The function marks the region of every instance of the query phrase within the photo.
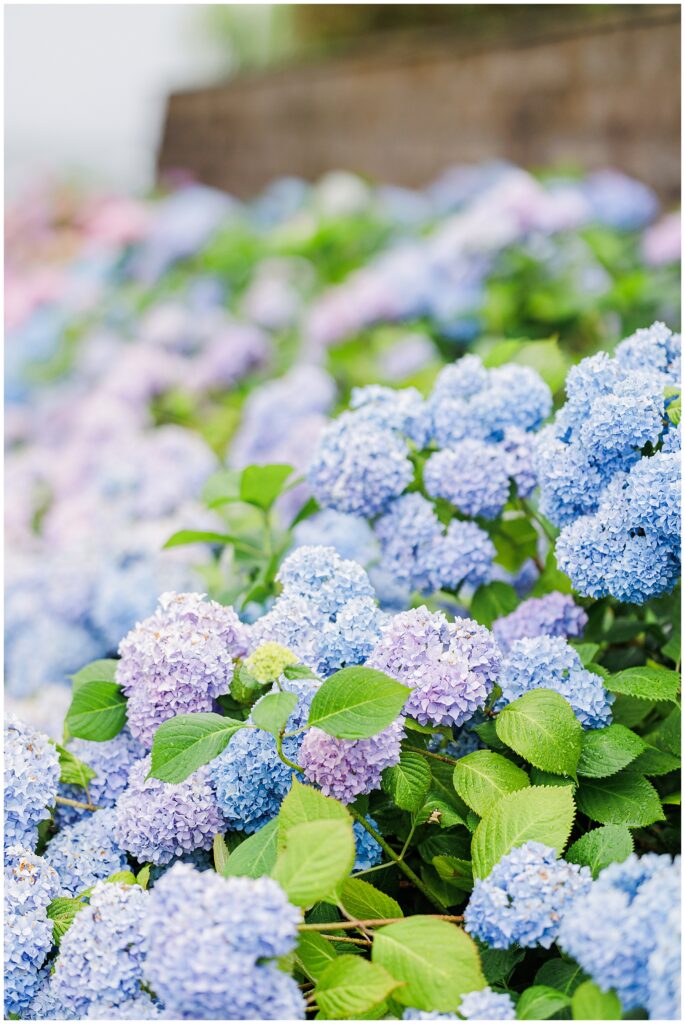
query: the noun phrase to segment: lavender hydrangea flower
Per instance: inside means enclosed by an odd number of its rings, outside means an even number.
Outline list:
[[[49,843],[45,855],[45,860],[58,872],[64,895],[76,896],[99,881],[127,868],[126,854],[118,844],[114,831],[116,817],[114,809],[99,810],[62,829]]]
[[[592,882],[590,870],[557,858],[555,850],[541,843],[530,841],[504,855],[485,879],[477,879],[464,914],[465,929],[472,935],[494,948],[505,949],[516,943],[521,946],[549,948],[557,938],[562,917],[577,897],[589,892]]]
[[[92,803],[101,808],[112,808],[128,785],[128,774],[135,761],[145,756],[146,750],[131,734],[128,728],[124,728],[120,733],[111,740],[100,742],[75,739],[70,742],[68,750],[90,767],[96,774],[88,783],[88,794]],[[81,808],[75,808],[65,805],[58,805],[55,817],[57,823],[61,826],[70,824],[89,813]],[[82,802],[84,793],[82,787],[60,784],[59,795]]]
[[[92,891],[88,904],[79,911],[61,942],[52,980],[56,1000],[82,1018],[93,1003],[103,1000],[117,1006],[139,995],[141,990],[144,955],[142,928],[147,912],[149,894],[140,887],[99,881]]]
[[[587,622],[587,616],[584,610],[576,604],[571,596],[554,591],[539,598],[531,598],[523,602],[511,613],[496,620],[492,628],[500,648],[504,651],[509,649],[513,641],[527,637],[548,636],[560,636],[564,638],[572,638],[581,636]]]
[[[442,612],[432,613],[424,606],[396,615],[386,626],[367,663],[404,683],[411,691],[404,710],[423,725],[461,725],[484,705],[497,677],[500,666],[500,654],[491,632],[469,619],[461,619],[451,624]]]
[[[581,894],[562,922],[559,937],[559,946],[575,959],[603,991],[615,990],[625,1011],[640,1007],[651,1010],[657,1018],[661,1009],[673,1010],[672,995],[679,973],[679,955],[675,958],[678,965],[675,975],[671,975],[666,961],[658,959],[652,964],[653,953],[661,943],[661,936],[667,936],[670,949],[678,949],[677,935],[664,931],[666,916],[672,907],[677,906],[680,888],[680,858],[673,860],[665,855],[647,854],[641,858],[632,853],[626,860],[603,869],[586,892]],[[661,1005],[661,993],[666,994],[665,1005]]]
[[[493,519],[497,517],[508,500],[510,487],[507,461],[503,452],[496,446],[474,439],[468,438],[431,455],[424,466],[424,482],[427,493],[433,497],[447,499],[461,512],[467,515]]]
[[[128,723],[132,735],[147,747],[151,746],[154,732],[161,723],[176,714],[212,710],[217,697],[228,692],[233,675],[235,659],[247,653],[246,631],[232,608],[224,607],[197,594],[177,594],[170,592],[161,596],[158,611],[136,627],[120,644],[116,677],[128,699]]]
[[[334,738],[315,727],[308,730],[300,748],[299,761],[307,780],[319,786],[325,796],[332,796],[344,803],[351,803],[358,796],[379,788],[383,769],[399,763],[401,742],[404,736],[404,719],[400,717],[384,730],[375,736],[359,740],[349,740]]]
[[[493,992],[491,988],[487,987],[481,990],[468,993],[462,997],[459,1007],[459,1015],[466,1020],[514,1020],[516,1016],[515,1006],[509,994]]]
[[[151,756],[134,763],[129,775],[129,786],[116,805],[115,835],[119,845],[141,863],[147,861],[157,864],[165,864],[174,857],[200,849],[210,849],[215,834],[224,830],[225,823],[209,778],[209,771],[205,765],[179,784],[170,784],[155,778],[147,778],[151,765]]]
[[[58,754],[54,746],[45,735],[9,715],[5,720],[4,737],[4,847],[19,846],[33,849],[37,843],[39,823],[51,816],[46,806],[55,802],[60,772]]]
[[[583,667],[578,654],[562,637],[538,636],[513,641],[502,659],[501,671],[498,681],[503,694],[497,704],[498,709],[512,702],[525,693],[535,689],[543,688],[554,690],[567,700],[583,728],[601,728],[611,723],[611,706],[615,698],[605,690],[602,678]]]
[[[53,922],[47,918],[47,905],[58,896],[60,887],[58,873],[43,859],[16,844],[5,848],[4,881],[4,997],[6,1014],[16,1014],[23,1017],[39,988],[42,980],[41,969],[53,946]]]
[[[144,926],[147,957],[146,973],[150,986],[162,1000],[171,1015],[192,1019],[278,1019],[286,1007],[288,1017],[303,1018],[304,1001],[294,981],[271,965],[256,962],[289,954],[295,946],[301,912],[291,905],[278,884],[270,879],[224,878],[216,874],[200,874],[188,865],[175,865],[157,884],[151,893],[150,910]]]

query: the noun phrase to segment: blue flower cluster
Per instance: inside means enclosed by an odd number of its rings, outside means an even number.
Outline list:
[[[60,770],[58,755],[55,747],[45,735],[11,715],[6,718],[4,728],[4,846],[21,846],[33,851],[37,843],[39,823],[51,816],[47,806],[54,804],[57,793]]]
[[[562,637],[538,636],[513,641],[503,657],[501,671],[498,681],[502,691],[501,697],[497,704],[498,709],[510,703],[531,690],[542,688],[554,690],[568,701],[581,724],[585,728],[601,728],[611,723],[611,706],[615,698],[605,690],[602,678],[583,667],[578,654]]]
[[[369,833],[358,820],[353,822],[353,830],[355,845],[355,854],[354,871],[364,871],[376,866],[382,862],[382,849],[379,843]],[[372,817],[367,816],[368,823],[378,832],[378,824]]]
[[[345,666],[359,664],[365,660],[379,634],[381,614],[374,597],[374,590],[364,569],[355,562],[341,558],[333,547],[302,547],[295,550],[283,563],[277,577],[283,588],[272,609],[255,623],[251,630],[251,649],[266,641],[277,642],[295,652],[303,663],[314,671],[326,676]]]
[[[586,359],[570,370],[566,384],[567,402],[537,440],[536,465],[541,491],[540,510],[562,530],[557,543],[557,560],[579,593],[594,597],[612,595],[623,601],[639,604],[673,588],[680,572],[680,473],[679,444],[666,415],[673,389],[679,387],[681,341],[664,324],[656,323],[620,343],[613,359],[604,352]]]
[[[557,938],[561,920],[576,898],[588,892],[592,883],[590,870],[557,858],[555,850],[541,843],[530,841],[504,855],[485,879],[477,879],[464,914],[465,929],[472,935],[494,948],[505,949],[514,944],[524,947],[541,946],[548,949]]]
[[[515,1007],[510,995],[506,993],[497,993],[487,987],[481,990],[468,993],[462,997],[459,1007],[459,1015],[466,1020],[514,1020],[516,1016]]]
[[[53,941],[53,923],[47,916],[47,908],[50,902],[59,895],[60,883],[57,873],[44,859],[17,845],[5,847],[4,874],[4,996],[6,1014],[24,1016],[41,983],[41,969],[52,947]]]
[[[380,639],[373,650],[367,664],[403,682],[411,691],[403,710],[423,725],[459,726],[470,719],[476,711],[483,707],[500,672],[500,653],[492,633],[470,619],[459,619],[451,624],[442,612],[432,613],[424,606],[397,615],[383,628]]]
[[[96,774],[88,783],[88,793],[91,803],[101,808],[110,808],[115,805],[119,797],[127,787],[129,771],[135,761],[145,756],[146,750],[131,734],[128,728],[125,728],[111,740],[99,742],[75,739],[68,744],[69,751],[91,768]],[[66,805],[58,805],[55,817],[57,823],[61,825],[70,824],[89,812]],[[79,802],[83,801],[84,792],[82,788],[72,785],[60,784],[59,795]]]
[[[294,949],[301,913],[290,904],[278,884],[270,879],[224,878],[214,873],[200,874],[190,866],[179,864],[170,869],[152,890],[144,927],[147,957],[146,978],[153,990],[163,1002],[170,1016],[185,1019],[304,1019],[305,1004],[296,982],[275,965],[274,958],[288,955]]]
[[[127,868],[126,854],[117,841],[115,833],[115,823],[116,817],[114,809],[105,809],[92,813],[73,824],[65,826],[49,842],[44,859],[58,872],[63,895],[76,896],[99,881]]]
[[[581,894],[562,922],[559,938],[560,947],[574,958],[603,991],[615,990],[625,1011],[643,1007],[654,1019],[680,1019],[680,910],[680,858],[673,860],[666,855],[647,854],[641,858],[633,854],[621,863],[615,863],[604,869],[586,892]],[[673,924],[673,932],[666,929],[667,920]]]
[[[587,614],[573,599],[570,595],[555,591],[538,598],[531,598],[521,603],[513,612],[494,621],[492,628],[501,650],[508,650],[515,640],[526,638],[545,636],[558,636],[567,639],[581,636],[587,623]]]

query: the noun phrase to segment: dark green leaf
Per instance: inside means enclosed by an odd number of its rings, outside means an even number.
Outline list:
[[[580,775],[596,778],[608,777],[619,771],[635,760],[645,749],[645,743],[639,736],[621,724],[613,724],[605,728],[585,731],[582,737],[582,746],[578,769]]]
[[[631,770],[649,776],[661,776],[680,769],[681,765],[680,758],[647,744],[640,756],[632,763]]]
[[[153,740],[150,776],[169,783],[180,783],[200,767],[210,762],[220,754],[238,729],[245,727],[245,723],[209,712],[178,715],[162,723],[155,733]]]
[[[425,758],[416,753],[403,751],[398,764],[384,771],[382,777],[382,787],[392,798],[396,806],[402,809],[414,812],[421,808],[431,785],[431,770]]]
[[[119,733],[126,723],[126,699],[120,686],[114,682],[97,680],[79,683],[73,694],[72,700],[64,722],[70,735],[78,738],[95,741],[105,741],[111,739]]]
[[[575,776],[581,749],[582,728],[568,702],[553,690],[535,689],[529,691],[501,710],[496,721],[496,727],[499,738],[523,758],[540,769],[561,775]]]
[[[490,628],[495,619],[508,615],[517,607],[520,599],[511,585],[498,581],[479,586],[472,599],[470,607],[470,614],[478,622]]]
[[[647,700],[658,701],[676,701],[680,684],[680,674],[667,668],[645,666],[625,669],[611,676],[607,683],[607,688],[613,692]]]
[[[536,985],[548,986],[565,994],[571,996],[577,987],[584,980],[586,976],[580,967],[574,962],[557,957],[545,962],[537,972],[534,980]]]
[[[579,809],[590,818],[603,824],[617,824],[632,827],[646,826],[664,818],[658,795],[653,786],[642,776],[627,769],[608,778],[583,780],[577,792],[577,801]]]
[[[623,862],[633,851],[633,842],[631,833],[626,826],[609,824],[592,830],[586,833],[570,846],[566,854],[566,859],[570,862],[590,867],[594,879],[606,867],[615,862]]]

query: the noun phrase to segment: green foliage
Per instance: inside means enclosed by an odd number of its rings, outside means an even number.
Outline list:
[[[297,703],[297,696],[289,692],[284,691],[268,694],[262,698],[252,711],[252,723],[257,727],[275,735],[283,730]]]
[[[295,955],[295,962],[302,972],[312,981],[317,981],[327,967],[338,955],[333,944],[316,932],[300,932]]]
[[[422,807],[431,785],[432,777],[431,770],[425,758],[419,754],[409,751],[402,751],[398,765],[384,770],[382,781],[383,788],[392,798],[396,806],[405,810],[415,812]]]
[[[359,666],[342,669],[329,677],[316,692],[311,704],[308,725],[318,727],[334,737],[345,739],[362,739],[378,734],[397,718],[408,696],[407,687],[379,671]]]
[[[394,898],[379,890],[362,878],[346,878],[338,890],[338,903],[350,917],[362,920],[369,920],[391,918],[404,916],[400,905]]]
[[[626,826],[608,824],[585,833],[570,846],[566,854],[566,859],[573,863],[590,867],[593,877],[597,877],[600,871],[612,863],[624,861],[633,851],[633,841],[631,833]]]
[[[252,465],[245,468],[241,474],[239,495],[241,500],[264,510],[269,510],[282,492],[285,484],[294,471],[293,466],[282,464],[273,464],[271,465]]]
[[[200,767],[208,763],[220,754],[238,729],[245,727],[245,723],[211,712],[178,715],[162,723],[155,733],[153,740],[150,776],[169,783],[180,783]]]
[[[343,955],[331,961],[323,970],[317,980],[315,991],[315,996],[322,1017],[326,1019],[346,1019],[358,1017],[384,1001],[390,993],[400,985],[381,964],[370,962],[357,956]]]
[[[348,810],[343,804],[331,797],[327,797],[317,789],[299,782],[297,778],[293,778],[291,789],[282,802],[277,821],[278,825],[279,845],[284,845],[288,830],[298,825],[309,822],[324,820],[337,820],[352,824],[352,820]]]
[[[126,700],[121,687],[113,680],[116,662],[100,660],[87,666],[73,677],[74,686],[71,703],[65,719],[65,730],[70,736],[93,741],[105,741],[111,739],[121,731],[126,722]]]
[[[638,666],[621,671],[611,676],[606,685],[612,692],[646,700],[663,700],[672,701],[676,700],[680,685],[680,675],[676,672],[662,667],[648,666]]]
[[[582,748],[578,768],[579,775],[595,778],[603,778],[614,774],[633,762],[645,750],[646,745],[642,738],[621,724],[613,724],[605,728],[585,731],[582,738]]]
[[[621,1005],[619,999],[613,991],[603,992],[593,981],[585,981],[577,988],[572,997],[572,1011],[574,1020],[618,1020],[622,1018]]]
[[[614,824],[636,827],[649,825],[664,818],[658,793],[648,780],[640,775],[627,769],[606,778],[583,780],[577,792],[577,801],[579,809],[594,821],[604,824]]]
[[[271,873],[276,863],[278,844],[278,820],[274,819],[242,842],[230,854],[222,872],[226,877],[233,876],[243,876],[255,878]]]
[[[478,622],[490,628],[495,619],[510,614],[517,606],[520,599],[511,585],[499,581],[495,581],[490,583],[479,586],[472,598],[470,608],[471,616]]]
[[[298,906],[307,907],[328,896],[351,870],[354,862],[355,850],[351,820],[329,819],[306,822],[289,828],[285,835],[283,848],[279,851],[271,874],[284,890],[291,902]]]
[[[570,997],[564,993],[545,985],[535,985],[526,989],[521,995],[517,1003],[517,1020],[547,1020],[568,1007],[571,1003]]]
[[[575,777],[581,750],[582,728],[568,702],[555,691],[543,689],[535,689],[526,693],[500,711],[496,721],[497,736],[518,754],[537,768],[557,774]]]
[[[501,755],[485,750],[478,750],[460,759],[455,767],[453,776],[455,789],[464,802],[478,814],[483,817],[492,807],[496,801],[507,793],[522,789],[530,785],[528,777],[523,770]]]
[[[59,755],[60,773],[60,781],[67,785],[75,785],[85,789],[89,781],[95,777],[95,771],[66,748],[59,744],[55,744]]]
[[[47,916],[53,923],[53,942],[58,946],[71,925],[77,913],[86,905],[81,898],[57,897],[47,907]]]

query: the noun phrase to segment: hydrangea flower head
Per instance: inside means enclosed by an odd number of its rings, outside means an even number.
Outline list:
[[[424,606],[396,615],[384,628],[367,664],[410,686],[410,693],[404,709],[422,725],[460,725],[469,720],[478,709],[483,707],[498,675],[501,655],[491,632],[469,619],[461,619],[451,624],[442,612],[432,613]]]
[[[395,389],[379,385],[352,388],[349,408],[356,410],[357,420],[371,423],[384,428],[388,428],[406,436],[420,449],[428,443],[432,426],[430,413],[419,391],[415,388]]]
[[[245,660],[245,665],[258,682],[262,684],[275,682],[281,675],[286,667],[297,664],[298,660],[296,655],[287,648],[277,643],[268,641],[259,645]]]
[[[611,723],[611,706],[615,697],[605,690],[601,677],[584,668],[576,651],[562,637],[538,636],[513,641],[504,655],[498,682],[503,693],[496,707],[501,708],[531,690],[542,688],[554,690],[567,700],[583,728],[601,728]]]
[[[124,729],[110,740],[101,742],[75,739],[69,743],[69,750],[92,769],[96,774],[88,783],[88,794],[92,803],[101,808],[112,808],[128,785],[128,774],[135,761],[145,756],[146,750],[131,734],[128,728]],[[56,821],[61,825],[70,824],[89,813],[85,810],[64,805],[58,805],[56,812]],[[83,789],[77,786],[60,784],[60,795],[82,802],[84,793]]]
[[[209,778],[209,767],[203,766],[181,783],[171,784],[152,777],[147,778],[151,765],[150,755],[134,764],[129,775],[129,786],[117,803],[115,830],[118,845],[141,863],[166,864],[174,857],[200,849],[210,849],[215,834],[224,830],[225,823]]]
[[[516,1016],[515,1007],[509,993],[496,993],[487,987],[478,991],[468,993],[462,997],[459,1007],[459,1015],[466,1020],[514,1020]]]
[[[306,779],[320,787],[324,795],[333,797],[344,803],[351,803],[358,796],[379,788],[383,770],[398,763],[400,758],[401,742],[404,736],[404,719],[400,717],[384,730],[375,736],[359,740],[348,740],[335,738],[315,727],[308,730],[300,748],[299,761]]]
[[[354,871],[362,871],[374,867],[382,861],[382,848],[359,821],[354,821],[353,828],[355,847],[355,854]],[[378,830],[378,825],[372,817],[367,816],[367,821],[374,829]]]
[[[555,850],[540,843],[530,841],[504,855],[485,879],[477,879],[464,914],[465,929],[472,935],[494,948],[506,949],[515,943],[523,947],[541,946],[547,949],[556,941],[563,916],[576,898],[589,891],[592,881],[590,870],[557,858]]]
[[[127,713],[130,732],[149,749],[154,732],[161,723],[176,714],[212,710],[217,697],[228,692],[233,675],[235,659],[247,653],[247,640],[245,630],[234,610],[204,599],[203,595],[169,593],[161,596],[158,610],[128,634],[120,644],[116,677],[128,699]]]
[[[57,793],[60,770],[58,755],[55,747],[45,735],[10,715],[5,720],[4,739],[4,847],[17,846],[33,849],[37,843],[39,823],[49,817],[48,805],[54,804]]]
[[[581,636],[587,622],[587,616],[584,610],[576,604],[571,596],[554,591],[539,598],[531,598],[523,602],[511,613],[496,620],[493,624],[493,631],[501,649],[506,650],[510,647],[513,641],[527,637],[548,636],[560,636],[564,638],[573,638]]]
[[[126,854],[119,845],[115,836],[116,815],[113,808],[90,813],[73,824],[65,826],[49,843],[45,855],[46,861],[58,872],[64,895],[76,896],[99,881],[127,868]]]
[[[364,569],[355,561],[341,558],[334,548],[318,546],[310,547],[304,546],[297,549],[286,558],[276,576],[286,595],[304,597],[324,615],[334,617],[349,600],[374,596],[373,588]]]
[[[424,466],[424,482],[427,493],[433,497],[446,499],[465,515],[482,517],[488,519],[496,518],[508,500],[510,487],[507,459],[504,452],[496,446],[476,439],[467,438],[432,454]]]

